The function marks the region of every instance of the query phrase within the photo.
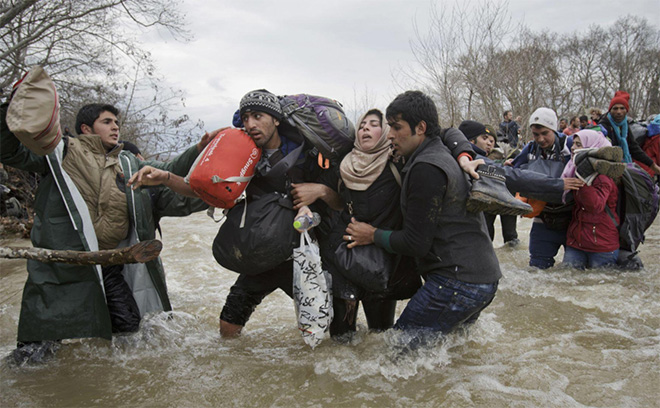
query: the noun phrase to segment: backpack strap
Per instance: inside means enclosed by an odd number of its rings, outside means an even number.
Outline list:
[[[300,146],[295,149],[288,154],[281,160],[274,165],[264,176],[266,178],[275,178],[280,176],[284,174],[297,163],[299,157],[302,152],[304,147],[304,142]]]
[[[396,181],[400,188],[402,185],[402,183],[400,174],[398,170],[392,161],[388,161],[390,168]]]
[[[615,218],[609,207],[606,204],[605,206],[605,210],[617,229],[619,228],[619,224],[617,223]]]

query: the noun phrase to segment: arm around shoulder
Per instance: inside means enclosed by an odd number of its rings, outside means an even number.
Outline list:
[[[448,147],[451,152],[452,156],[457,160],[461,154],[465,153],[469,154],[471,158],[475,159],[476,154],[472,148],[472,145],[461,131],[455,128],[448,128],[442,136],[442,140],[444,144]]]

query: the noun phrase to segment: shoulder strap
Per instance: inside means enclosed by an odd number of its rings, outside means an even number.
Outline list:
[[[619,224],[617,223],[615,218],[609,207],[606,204],[605,206],[605,210],[610,218],[614,224],[616,228],[619,228]]]
[[[274,165],[269,172],[264,175],[264,177],[269,178],[275,178],[280,176],[286,173],[289,169],[295,165],[304,147],[304,142],[301,145],[292,151],[286,156],[281,160]]]
[[[400,174],[398,170],[392,161],[388,161],[390,168],[396,181],[400,188],[402,185],[402,183]]]
[[[559,140],[560,148],[561,149],[563,149],[565,146],[568,136],[567,136],[564,134],[563,136],[559,135],[557,136]]]

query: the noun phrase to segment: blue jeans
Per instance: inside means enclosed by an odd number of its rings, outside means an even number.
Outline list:
[[[420,330],[446,334],[459,325],[472,323],[477,320],[481,311],[491,303],[497,290],[498,283],[482,284],[474,284],[447,278],[435,273],[431,273],[427,275],[425,283],[410,300],[395,325],[394,329],[407,330]]]
[[[565,246],[567,230],[550,230],[542,223],[534,221],[530,233],[529,247],[530,257],[529,265],[535,267],[542,269],[546,269],[552,267],[555,262],[554,258],[557,254],[561,246]]]
[[[613,266],[617,264],[619,249],[611,252],[588,252],[567,246],[565,252],[563,261],[566,265],[580,269]]]

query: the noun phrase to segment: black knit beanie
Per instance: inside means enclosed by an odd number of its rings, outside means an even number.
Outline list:
[[[277,96],[264,89],[255,90],[248,93],[241,99],[239,107],[241,117],[245,112],[249,112],[253,111],[266,113],[281,121],[283,117],[282,109],[279,100]]]

